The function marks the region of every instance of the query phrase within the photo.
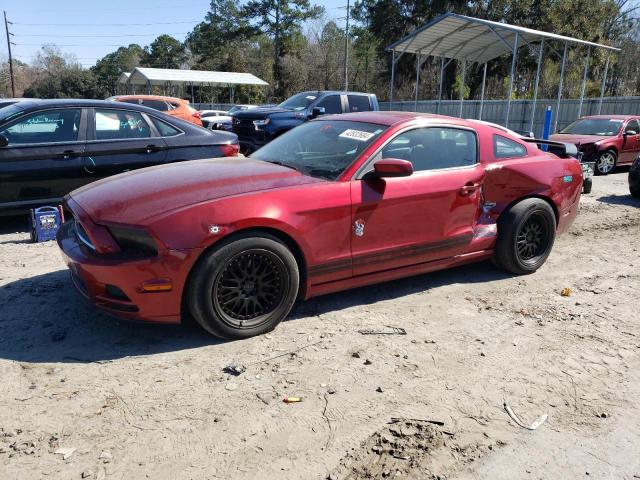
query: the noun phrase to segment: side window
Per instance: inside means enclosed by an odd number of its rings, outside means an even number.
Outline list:
[[[396,158],[410,161],[413,165],[414,171],[422,171],[469,166],[474,165],[477,161],[477,142],[475,132],[455,128],[439,127],[430,127],[428,128],[420,128],[401,133],[388,143],[382,150],[382,158]]]
[[[348,95],[349,111],[352,112],[371,111],[371,106],[369,97],[364,95]]]
[[[175,136],[183,132],[162,121],[152,117],[152,121],[162,137]]]
[[[55,110],[43,111],[30,114],[21,119],[10,127],[3,129],[0,133],[6,137],[10,144],[52,143],[57,142],[70,142],[77,141],[80,121],[81,117],[81,109],[57,109]]]
[[[150,128],[142,116],[140,112],[108,109],[95,109],[95,116],[96,140],[103,140],[124,139],[141,138],[147,138],[151,136]]]
[[[632,130],[636,132],[636,134],[640,133],[640,125],[637,120],[633,119],[634,120],[630,120],[625,129],[625,132]]]
[[[159,111],[168,111],[169,107],[167,103],[161,100],[152,100],[146,99],[142,101],[142,105],[149,107]]]
[[[526,147],[515,141],[499,135],[493,135],[494,153],[496,159],[505,158],[511,158],[524,157],[527,155],[527,151]]]
[[[325,97],[319,101],[316,105],[318,107],[325,107],[325,114],[338,114],[342,113],[341,95],[330,95]]]

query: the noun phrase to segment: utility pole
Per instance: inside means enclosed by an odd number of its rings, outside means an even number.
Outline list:
[[[350,0],[347,0],[346,13],[346,22],[345,35],[344,58],[344,71],[345,91],[347,91],[349,83],[348,80],[348,53],[349,31],[350,7]]]
[[[7,18],[6,11],[3,11],[4,15],[5,28],[6,32],[7,43],[8,51],[8,56],[9,66],[11,85],[12,95],[15,99],[16,94],[15,93],[15,85],[13,69],[12,62],[12,57],[10,35],[8,27],[9,21],[8,23]]]

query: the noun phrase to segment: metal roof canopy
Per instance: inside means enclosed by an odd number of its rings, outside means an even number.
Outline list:
[[[507,128],[518,47],[540,41],[540,46],[534,93],[534,106],[537,98],[545,40],[562,42],[564,44],[557,107],[559,108],[563,85],[568,43],[587,46],[589,50],[586,59],[581,92],[580,113],[583,101],[585,86],[589,64],[591,48],[601,48],[611,51],[619,51],[618,48],[537,30],[451,13],[445,13],[386,48],[392,52],[392,64],[390,94],[390,99],[392,103],[395,74],[395,65],[404,53],[411,53],[417,55],[416,72],[416,88],[415,105],[417,105],[421,67],[426,59],[431,56],[441,57],[439,93],[439,102],[442,95],[442,78],[444,69],[453,59],[462,61],[462,80],[460,88],[460,116],[462,115],[463,95],[467,61],[484,64],[480,109],[479,114],[481,118],[486,78],[486,63],[505,54],[512,54],[508,102],[505,121]],[[601,88],[600,107],[601,107],[609,61],[608,54]],[[531,126],[534,120],[535,107],[532,112]],[[557,110],[554,130],[557,128]],[[556,50],[552,49],[556,54],[560,55]]]
[[[177,84],[179,85],[184,84],[190,85],[191,89],[191,96],[192,104],[194,101],[193,86],[222,86],[230,88],[230,94],[233,104],[234,88],[237,85],[253,85],[264,86],[269,84],[252,74],[248,73],[193,70],[152,68],[142,67],[137,67],[125,78],[122,74],[118,82],[130,86],[141,85],[146,86],[147,93],[151,94],[151,89],[153,85],[163,86]]]
[[[178,83],[186,83],[192,85],[213,85],[222,86],[245,85],[268,85],[268,83],[250,73],[228,72],[173,69],[148,68],[144,67],[136,67],[130,75],[128,79],[128,84],[141,85],[162,85],[167,82]]]

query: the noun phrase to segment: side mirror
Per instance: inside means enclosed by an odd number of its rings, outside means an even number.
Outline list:
[[[4,147],[8,145],[9,143],[9,141],[6,136],[2,135],[0,135],[0,147]]]
[[[317,116],[324,115],[325,113],[325,108],[323,107],[313,107],[311,113],[311,118],[316,118]]]
[[[629,129],[624,132],[624,135],[636,135],[639,133],[632,129]]]
[[[413,167],[411,162],[405,160],[388,158],[374,162],[374,171],[376,176],[381,178],[400,177],[404,177],[412,175],[413,171]]]

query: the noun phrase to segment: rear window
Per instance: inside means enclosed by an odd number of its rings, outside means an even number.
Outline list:
[[[166,111],[170,110],[168,105],[165,101],[159,100],[150,100],[147,99],[143,100],[142,105],[152,108],[159,111]]]
[[[360,95],[348,95],[349,111],[352,112],[370,111],[371,109],[370,100],[368,96]]]

